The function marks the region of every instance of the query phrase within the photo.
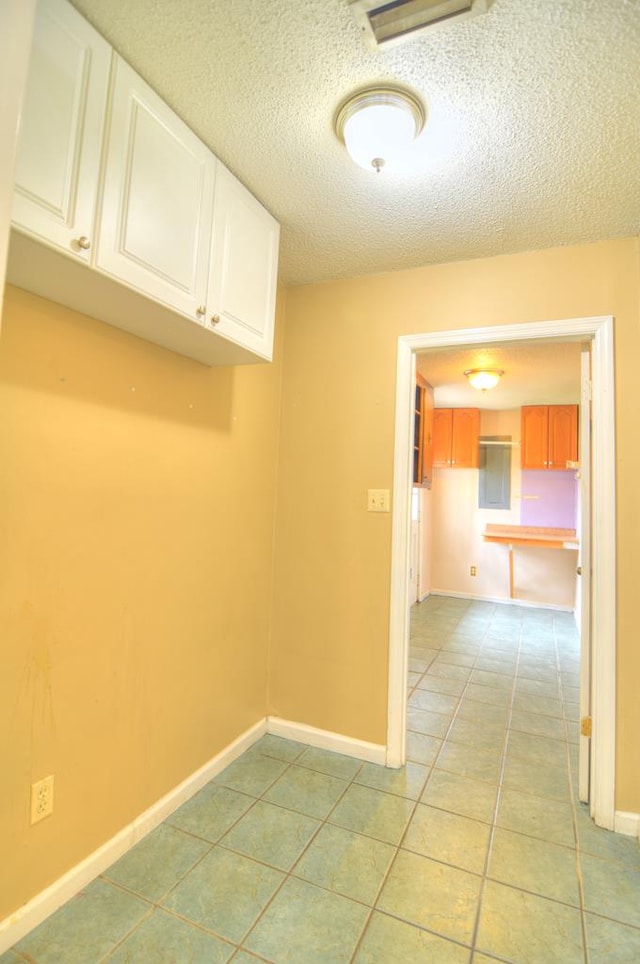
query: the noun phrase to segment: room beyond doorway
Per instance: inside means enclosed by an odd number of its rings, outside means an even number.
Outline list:
[[[408,589],[411,473],[409,448],[416,352],[465,345],[522,343],[526,340],[590,340],[592,350],[592,396],[594,521],[592,547],[592,614],[594,682],[592,688],[592,714],[594,722],[594,737],[591,742],[592,776],[591,812],[598,825],[614,828],[615,701],[615,485],[613,390],[613,318],[585,318],[480,329],[469,329],[401,337],[398,341],[398,377],[397,381],[390,640],[388,740],[388,765],[399,766],[406,760],[406,682],[409,624],[407,600]]]

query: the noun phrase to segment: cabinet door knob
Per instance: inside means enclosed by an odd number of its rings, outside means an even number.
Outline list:
[[[90,249],[91,245],[89,238],[83,235],[77,239],[77,244],[80,249],[85,250]]]
[[[220,315],[218,314],[213,314],[210,319],[212,324],[218,324],[220,321]]]
[[[202,316],[206,314],[206,307],[203,305],[197,306],[196,313],[198,316]]]

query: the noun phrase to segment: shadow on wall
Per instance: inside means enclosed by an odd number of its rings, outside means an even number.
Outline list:
[[[72,310],[9,285],[6,289],[0,339],[0,381],[26,389],[124,410],[132,414],[179,422],[194,428],[221,433],[229,432],[234,418],[234,394],[237,382],[243,379],[268,377],[268,365],[211,368],[157,346]]]

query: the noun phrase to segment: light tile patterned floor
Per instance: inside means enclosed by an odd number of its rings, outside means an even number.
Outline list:
[[[597,829],[576,799],[578,720],[578,641],[571,615],[433,596],[413,609],[409,690],[409,764],[397,772],[267,735],[84,891],[2,957],[2,964],[30,961],[39,964],[151,964],[205,962],[321,964],[486,964],[494,960],[535,964],[620,964],[640,961],[640,851],[635,841]]]

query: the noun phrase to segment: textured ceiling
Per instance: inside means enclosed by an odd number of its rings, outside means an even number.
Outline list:
[[[282,223],[281,280],[289,285],[640,233],[640,0],[496,0],[487,15],[447,25],[390,50],[368,51],[345,0],[72,0],[77,7]],[[333,133],[333,116],[341,101],[357,87],[384,81],[406,85],[423,97],[429,113],[421,143],[422,169],[411,175],[373,174],[355,167]]]
[[[434,389],[434,402],[439,407],[476,407],[495,410],[512,409],[531,404],[576,404],[580,402],[581,366],[580,362],[581,346],[578,342],[559,342],[551,343],[524,343],[458,348],[425,352],[417,357],[417,369]],[[495,389],[482,392],[470,386],[464,374],[465,370],[482,367],[496,368],[505,372]]]

